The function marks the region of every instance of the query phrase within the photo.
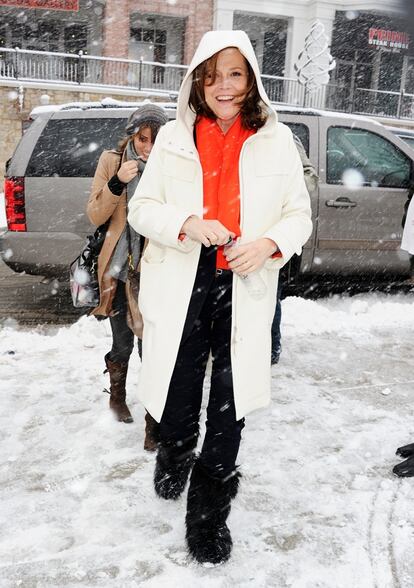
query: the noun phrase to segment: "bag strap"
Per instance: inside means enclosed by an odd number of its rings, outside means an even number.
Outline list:
[[[105,232],[106,233],[109,227],[111,216],[108,220],[97,228],[97,231]],[[118,172],[122,164],[122,161],[123,155],[121,152],[117,165],[116,170],[114,175],[116,175]]]
[[[132,247],[132,243],[130,227],[127,219],[126,221],[126,232],[128,248],[128,266],[131,271],[135,271],[135,268],[133,262]],[[137,264],[137,268],[139,264],[143,253],[144,244],[146,238],[141,235],[140,234],[140,245],[139,258]],[[127,216],[128,214],[128,202],[127,204]]]

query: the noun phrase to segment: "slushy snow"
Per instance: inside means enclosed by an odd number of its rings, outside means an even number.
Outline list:
[[[1,446],[0,487],[0,587],[109,587],[194,588],[263,587],[286,588],[407,588],[414,585],[414,479],[399,480],[391,475],[397,446],[414,441],[414,384],[413,361],[414,303],[411,295],[370,295],[313,301],[291,297],[283,302],[283,350],[279,365],[272,367],[272,402],[268,408],[248,415],[239,460],[243,476],[239,496],[234,502],[229,522],[235,544],[231,561],[222,567],[206,569],[189,560],[185,548],[185,497],[170,503],[155,497],[152,482],[155,456],[143,451],[144,411],[136,396],[140,365],[137,353],[133,355],[128,380],[128,400],[135,422],[128,425],[115,422],[108,409],[107,375],[103,375],[103,357],[112,344],[108,322],[84,317],[72,326],[26,329],[7,319],[0,328]]]

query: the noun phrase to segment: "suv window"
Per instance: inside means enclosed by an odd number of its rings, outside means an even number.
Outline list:
[[[118,142],[124,134],[126,122],[125,118],[91,118],[85,119],[76,118],[50,120],[43,131],[34,149],[26,171],[26,176],[37,177],[93,177],[99,157],[103,150],[116,148]]]
[[[296,135],[301,141],[305,149],[306,153],[309,158],[309,129],[307,125],[299,123],[286,122],[285,124],[291,129],[292,133]]]
[[[342,184],[342,176],[346,170],[355,169],[361,173],[364,179],[364,185],[384,187],[405,188],[409,186],[411,171],[411,160],[387,139],[367,130],[345,127],[330,127],[328,131],[327,172],[327,182],[331,184]]]

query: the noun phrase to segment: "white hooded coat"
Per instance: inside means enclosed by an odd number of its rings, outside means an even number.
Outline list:
[[[260,272],[267,285],[267,294],[260,300],[253,299],[238,276],[233,274],[231,352],[236,418],[240,419],[248,413],[270,403],[270,380],[271,326],[275,309],[278,271],[295,253],[299,255],[312,230],[310,200],[305,184],[301,162],[289,128],[279,122],[262,85],[258,64],[250,41],[244,31],[212,31],[204,35],[190,65],[179,92],[177,118],[161,128],[137,189],[129,204],[128,220],[134,229],[150,239],[141,262],[141,280],[139,304],[144,320],[143,359],[139,382],[138,395],[148,412],[157,420],[161,419],[177,355],[198,266],[201,244],[189,239],[180,242],[178,237],[184,221],[191,215],[203,216],[203,174],[193,136],[195,117],[188,104],[194,69],[202,62],[226,47],[237,47],[253,68],[261,98],[268,107],[269,115],[265,125],[244,142],[239,161],[241,243],[247,243],[266,236],[277,243],[283,258],[268,260]]]

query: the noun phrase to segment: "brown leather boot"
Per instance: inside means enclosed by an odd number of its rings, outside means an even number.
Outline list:
[[[111,409],[119,422],[132,423],[133,419],[126,403],[126,387],[125,389],[128,366],[128,362],[122,363],[114,362],[108,359],[108,356],[105,356],[105,361],[107,368],[104,373],[109,372],[110,380],[110,400],[109,404]]]
[[[145,420],[145,429],[144,450],[153,452],[157,450],[158,445],[159,441],[159,430],[160,426],[158,422],[146,411]]]

